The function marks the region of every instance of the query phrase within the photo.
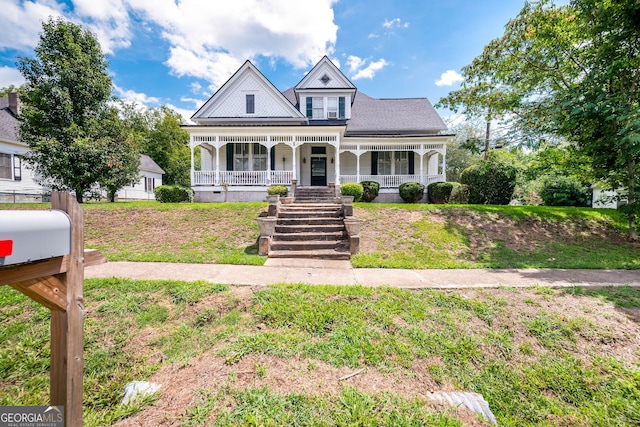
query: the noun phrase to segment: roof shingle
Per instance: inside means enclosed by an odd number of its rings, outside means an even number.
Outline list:
[[[18,131],[19,122],[10,110],[8,98],[4,97],[5,98],[0,98],[0,139],[12,141],[18,141],[19,136]]]

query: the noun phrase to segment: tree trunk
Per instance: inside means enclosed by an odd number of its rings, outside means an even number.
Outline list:
[[[492,116],[492,111],[490,105],[488,108],[486,122],[485,144],[484,151],[484,160],[486,161],[488,158],[489,147],[490,137],[490,131]]]
[[[81,189],[77,188],[75,190],[76,195],[76,199],[79,204],[82,204],[83,202],[83,192]]]
[[[108,190],[108,196],[109,202],[115,202],[115,199],[116,191],[110,190]]]
[[[637,202],[636,197],[635,190],[636,182],[635,175],[637,171],[636,168],[636,162],[634,159],[630,159],[628,163],[628,204],[635,207]],[[630,241],[638,241],[638,234],[636,228],[636,217],[638,213],[634,207],[628,212],[629,228],[629,232],[628,236]]]

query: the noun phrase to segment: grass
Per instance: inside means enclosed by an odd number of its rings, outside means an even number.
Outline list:
[[[545,268],[630,269],[640,269],[640,244],[626,241],[625,233],[628,228],[624,216],[614,210],[601,209],[528,206],[456,205],[382,205],[358,203],[355,215],[363,219],[360,252],[351,259],[354,267],[383,268]]]
[[[353,267],[421,269],[426,268],[561,268],[640,269],[640,244],[627,242],[625,235],[629,224],[617,210],[564,207],[522,206],[399,204],[355,203],[355,216],[363,220],[359,253],[352,258]],[[254,219],[266,213],[266,203],[197,203],[165,204],[144,202],[86,203],[86,246],[100,250],[111,261],[206,263],[263,265],[266,257],[257,256],[258,226]],[[2,204],[0,209],[47,209],[51,204]]]
[[[333,286],[278,285],[255,291],[204,282],[138,281],[114,279],[86,280],[85,361],[85,426],[105,426],[141,411],[164,407],[165,417],[181,425],[421,425],[449,426],[466,425],[460,413],[432,405],[423,396],[428,389],[465,390],[482,393],[502,426],[636,425],[640,420],[640,346],[637,340],[640,327],[622,313],[640,309],[640,290],[633,288],[574,289],[563,291],[544,288],[445,291]],[[48,312],[9,287],[0,287],[0,405],[46,405],[48,392]],[[163,380],[163,394],[133,406],[119,406],[125,383],[135,380]],[[362,383],[335,384],[340,372],[362,369],[366,370],[357,377]],[[175,381],[180,381],[175,393],[189,393],[184,406],[161,403],[171,395]],[[198,385],[203,368],[213,366],[220,376],[205,387]],[[191,370],[193,376],[177,380],[173,376]]]

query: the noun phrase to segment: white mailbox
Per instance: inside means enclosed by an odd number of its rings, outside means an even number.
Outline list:
[[[66,255],[71,253],[71,220],[65,212],[56,210],[46,211],[39,211],[1,210],[0,215],[0,266],[17,264]]]

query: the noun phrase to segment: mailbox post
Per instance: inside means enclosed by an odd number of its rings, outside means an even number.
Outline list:
[[[83,295],[84,267],[107,261],[98,251],[84,251],[84,215],[83,210],[72,195],[55,191],[52,195],[52,211],[37,214],[25,212],[23,218],[16,217],[8,229],[0,228],[0,285],[9,285],[51,310],[51,337],[50,404],[54,406],[64,405],[65,426],[70,427],[82,426],[83,360],[83,328],[84,306]],[[28,218],[39,221],[24,223]],[[21,211],[13,211],[18,217]]]

